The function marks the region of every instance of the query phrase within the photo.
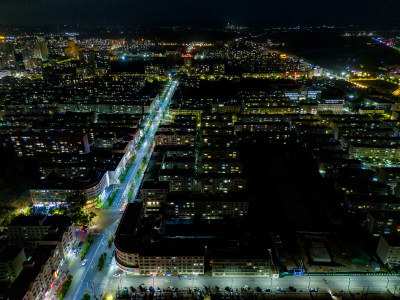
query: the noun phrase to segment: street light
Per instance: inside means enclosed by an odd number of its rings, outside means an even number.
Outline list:
[[[309,277],[309,279],[308,290],[310,290],[311,277]]]
[[[386,290],[388,288],[389,282],[389,278],[387,278]]]
[[[351,278],[349,278],[348,289],[349,293],[350,292],[350,288]]]

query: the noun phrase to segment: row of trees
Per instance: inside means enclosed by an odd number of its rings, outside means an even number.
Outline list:
[[[64,282],[61,288],[61,289],[56,295],[59,300],[63,300],[72,282],[73,277],[70,273],[67,278]]]
[[[81,259],[82,261],[85,257],[90,247],[93,243],[93,235],[89,235],[82,248],[80,253],[81,255]]]

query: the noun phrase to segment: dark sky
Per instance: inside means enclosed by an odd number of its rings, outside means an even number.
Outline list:
[[[369,25],[382,24],[399,26],[400,16],[400,0],[242,0],[86,0],[0,0],[0,24],[25,24],[29,25],[52,24],[75,24],[94,25],[119,24],[123,25],[140,24],[156,25],[161,24],[198,24],[202,25],[231,23],[247,25],[257,24],[310,25],[320,24],[343,25],[354,24]]]

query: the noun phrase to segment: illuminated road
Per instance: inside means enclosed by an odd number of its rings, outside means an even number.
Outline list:
[[[141,167],[143,159],[147,154],[147,163],[151,156],[152,149],[150,147],[153,141],[154,136],[161,121],[164,112],[167,108],[170,100],[174,93],[177,83],[173,82],[168,85],[166,90],[155,107],[156,114],[150,127],[146,126],[147,132],[143,138],[143,141],[136,153],[135,159],[128,172],[123,183],[121,184],[111,207],[102,210],[97,223],[90,233],[94,235],[94,241],[89,250],[86,256],[88,261],[86,265],[82,267],[80,257],[74,257],[69,264],[70,272],[74,277],[71,285],[65,299],[69,300],[71,299],[76,300],[81,299],[84,292],[99,296],[103,291],[97,283],[102,282],[107,275],[111,266],[110,262],[114,247],[109,248],[107,241],[110,235],[115,233],[120,217],[119,211],[123,205],[127,202],[127,197],[133,183],[135,184],[131,200],[135,199],[137,193],[139,189],[145,167],[140,174],[140,178],[136,183],[134,180]],[[107,258],[103,269],[100,273],[97,269],[98,258],[102,253],[107,253]]]
[[[208,276],[199,276],[184,278],[180,278],[176,276],[165,277],[137,276],[129,276],[113,277],[113,272],[110,270],[109,274],[105,277],[100,285],[101,289],[107,293],[114,294],[117,289],[133,286],[136,288],[143,283],[147,287],[151,286],[158,287],[162,290],[167,288],[172,285],[180,290],[185,291],[189,288],[197,287],[202,289],[204,285],[214,290],[215,285],[223,289],[227,286],[240,290],[245,284],[252,288],[260,287],[264,289],[271,289],[272,292],[278,294],[277,287],[282,288],[287,294],[289,285],[297,288],[297,293],[308,293],[310,288],[318,289],[318,294],[327,294],[331,291],[333,294],[380,293],[392,293],[396,290],[396,295],[400,295],[400,279],[396,276],[329,276],[289,276],[277,279],[265,278],[220,278],[215,278]]]
[[[127,196],[146,154],[150,159],[151,143],[163,114],[173,94],[176,84],[172,84],[159,105],[156,115],[150,128],[144,138],[141,147],[137,151],[135,160],[130,169],[116,196],[114,203],[111,207],[103,210],[100,216],[98,225],[93,229],[94,241],[87,255],[88,263],[82,267],[79,257],[75,257],[69,264],[70,272],[74,277],[72,284],[65,298],[69,300],[79,300],[85,291],[101,300],[100,295],[104,293],[114,294],[119,289],[132,286],[136,288],[143,283],[147,286],[151,285],[165,289],[172,285],[182,290],[186,290],[192,287],[197,287],[201,288],[205,285],[212,288],[219,285],[223,290],[225,286],[231,286],[235,290],[247,285],[253,288],[258,286],[264,289],[270,289],[276,294],[280,294],[275,288],[280,287],[287,292],[289,285],[297,288],[297,293],[307,294],[310,287],[317,289],[319,294],[332,292],[336,294],[375,293],[393,293],[400,294],[400,278],[396,276],[310,276],[288,276],[280,279],[262,278],[213,278],[208,275],[184,278],[179,278],[175,276],[156,277],[146,276],[128,276],[123,274],[119,277],[113,277],[118,270],[112,255],[114,247],[108,248],[107,241],[109,236],[115,232],[120,217],[119,210],[125,204]],[[105,265],[101,273],[96,269],[99,256],[104,252],[108,253]],[[131,200],[135,198],[140,185],[141,178],[135,184],[134,191]]]

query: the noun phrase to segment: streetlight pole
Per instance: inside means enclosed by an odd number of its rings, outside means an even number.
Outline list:
[[[311,277],[309,277],[309,279],[308,290],[310,290]]]
[[[350,292],[350,288],[351,278],[349,278],[348,289],[349,293]]]
[[[387,283],[385,288],[387,289],[389,284],[389,278],[387,278]]]

